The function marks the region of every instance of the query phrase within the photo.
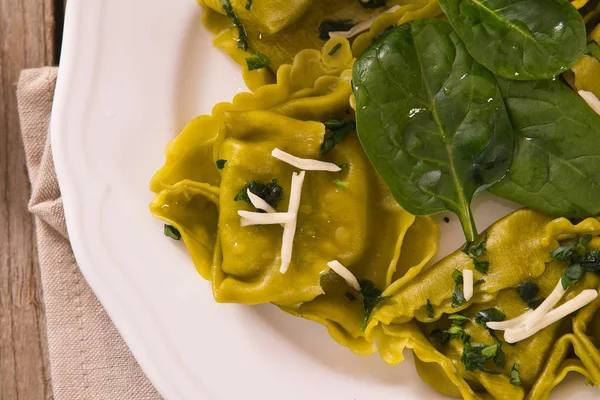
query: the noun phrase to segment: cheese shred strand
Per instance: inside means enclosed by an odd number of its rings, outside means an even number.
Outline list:
[[[293,244],[297,223],[297,214],[299,209],[303,184],[305,176],[305,171],[302,171],[298,174],[293,172],[288,209],[288,213],[294,214],[295,218],[290,221],[285,223],[282,240],[280,273],[284,274],[288,269],[291,261]]]
[[[338,260],[334,260],[327,263],[328,266],[348,283],[348,285],[358,292],[362,291],[361,290],[360,285],[355,275],[342,264]]]
[[[339,166],[333,163],[325,162],[317,160],[300,158],[292,155],[277,148],[272,151],[272,156],[295,167],[305,171],[315,171],[338,172],[342,170]]]

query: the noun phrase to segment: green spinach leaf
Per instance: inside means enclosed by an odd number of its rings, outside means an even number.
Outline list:
[[[586,46],[586,31],[584,21],[576,9],[566,0],[440,0],[440,4],[444,12],[474,59],[495,73],[508,79],[525,80],[550,78],[568,70],[582,55]]]
[[[470,57],[461,41],[448,23],[438,20],[418,20],[396,27],[380,38],[358,58],[353,67],[353,88],[356,99],[356,116],[358,136],[370,160],[401,206],[414,215],[428,215],[450,210],[459,217],[468,242],[476,241],[477,233],[470,207],[472,196],[504,177],[510,164],[513,146],[512,129],[498,88],[493,75]]]
[[[512,123],[516,138],[513,161],[507,176],[500,182],[489,189],[492,193],[549,215],[565,217],[582,218],[600,215],[600,122],[600,118],[575,91],[559,80],[522,81],[513,81],[497,78]]]

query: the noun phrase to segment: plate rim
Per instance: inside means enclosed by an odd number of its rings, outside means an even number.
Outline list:
[[[66,5],[63,29],[63,37],[60,60],[52,108],[49,133],[55,170],[61,193],[67,230],[73,253],[80,271],[111,321],[114,325],[146,377],[164,399],[186,399],[186,390],[182,387],[192,387],[203,399],[214,398],[207,389],[189,381],[185,383],[180,378],[182,374],[165,374],[165,363],[172,366],[177,364],[177,360],[167,359],[156,360],[145,341],[128,320],[133,320],[131,311],[121,302],[115,300],[118,296],[111,296],[115,291],[98,272],[99,268],[95,267],[94,257],[90,255],[82,234],[82,208],[78,199],[81,193],[73,175],[68,154],[68,140],[73,137],[71,124],[73,99],[80,97],[83,103],[92,96],[92,92],[73,88],[78,80],[78,65],[84,55],[99,56],[92,45],[83,50],[81,44],[95,42],[100,34],[103,14],[108,2],[84,0],[71,0]],[[97,11],[101,17],[92,17],[93,11]],[[167,376],[173,377],[172,382]]]

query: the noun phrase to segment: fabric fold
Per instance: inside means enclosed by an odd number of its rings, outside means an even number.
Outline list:
[[[58,400],[97,400],[115,399],[152,400],[162,398],[147,379],[82,275],[76,263],[68,238],[61,196],[54,168],[50,143],[49,126],[57,74],[57,69],[49,67],[22,71],[18,85],[17,95],[22,134],[31,184],[31,197],[28,209],[35,215],[38,250],[46,314],[48,346],[54,398]]]

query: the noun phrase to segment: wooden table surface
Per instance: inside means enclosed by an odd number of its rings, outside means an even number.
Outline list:
[[[56,65],[58,61],[64,9],[63,0],[0,0],[0,235],[0,400],[22,399],[26,400],[53,399],[49,368],[43,299],[37,258],[35,232],[33,220],[27,209],[30,189],[19,125],[15,91],[20,71],[25,68]]]

